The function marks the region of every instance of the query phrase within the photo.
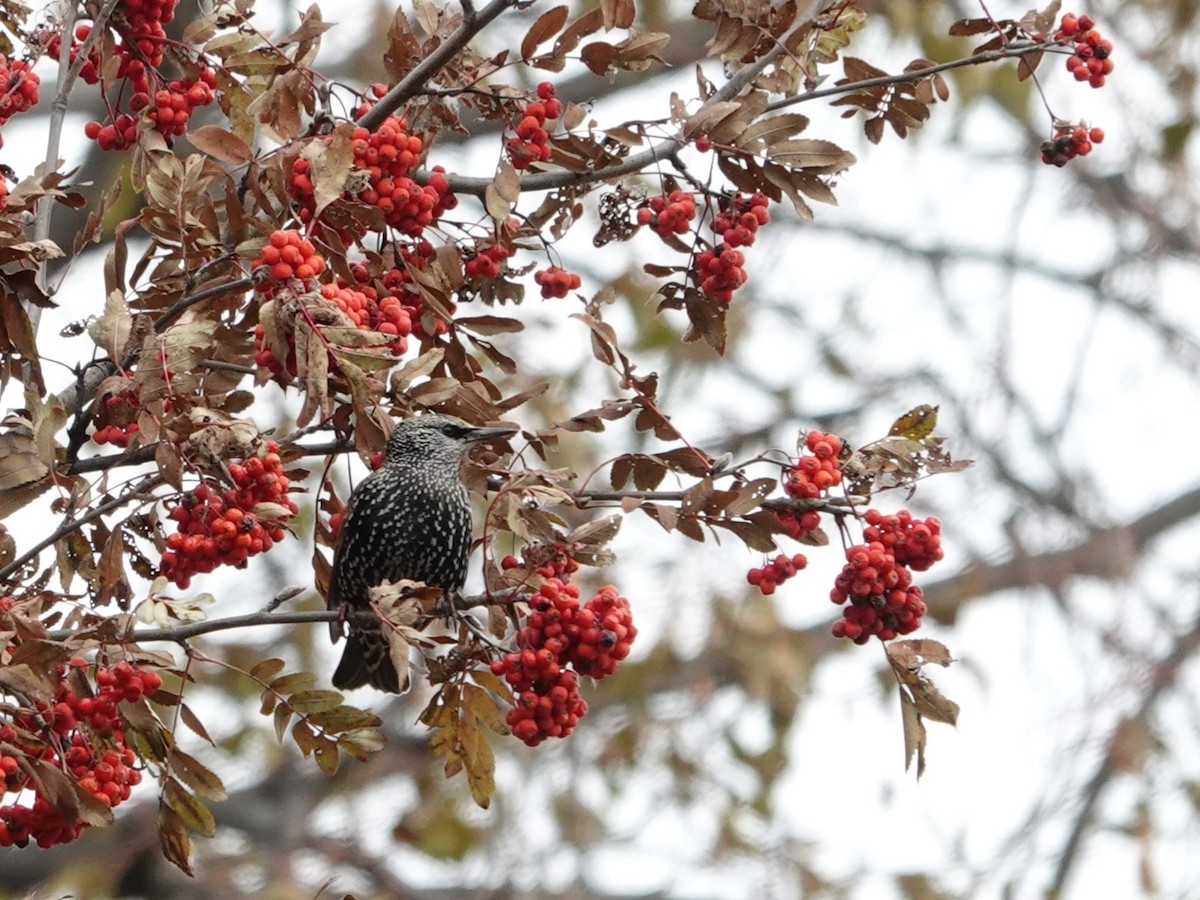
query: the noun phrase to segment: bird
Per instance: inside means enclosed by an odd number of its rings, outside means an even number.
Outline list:
[[[516,433],[515,426],[478,427],[450,415],[426,413],[398,422],[388,437],[382,465],[356,487],[351,495],[339,533],[327,595],[327,607],[343,613],[331,625],[331,638],[337,644],[347,624],[347,644],[332,680],[335,687],[347,690],[369,684],[383,692],[402,693],[403,680],[390,659],[387,638],[377,620],[349,614],[370,609],[369,588],[406,578],[427,583],[452,596],[465,583],[472,538],[470,499],[459,469],[470,447]]]

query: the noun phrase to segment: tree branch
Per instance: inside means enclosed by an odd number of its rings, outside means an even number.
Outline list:
[[[471,3],[463,3],[463,21],[455,31],[439,46],[423,59],[380,99],[356,124],[373,131],[405,102],[420,93],[438,71],[446,65],[484,28],[509,9],[517,5],[518,0],[495,0],[477,12]]]
[[[1200,515],[1200,488],[1195,488],[1169,501],[1126,524],[1093,531],[1071,547],[1036,555],[1014,557],[999,563],[974,565],[951,577],[928,585],[924,590],[924,598],[931,616],[942,622],[953,622],[961,606],[969,599],[1006,590],[1041,585],[1055,587],[1084,576],[1104,579],[1125,578],[1148,544],[1169,530]]]
[[[1121,718],[1109,736],[1105,754],[1083,791],[1081,807],[1076,815],[1069,835],[1059,858],[1052,884],[1046,893],[1047,897],[1061,897],[1065,886],[1072,872],[1087,831],[1092,827],[1096,806],[1103,791],[1113,776],[1123,770],[1119,760],[1128,754],[1129,728],[1146,729],[1158,701],[1166,690],[1175,684],[1182,668],[1200,649],[1200,617],[1188,631],[1178,636],[1171,650],[1154,668],[1149,687],[1136,712],[1131,716]]]
[[[2,582],[47,548],[65,536],[98,519],[112,510],[138,499],[164,482],[163,477],[156,475],[148,475],[121,495],[111,499],[89,510],[83,515],[65,522],[48,537],[34,545],[31,549],[0,569],[0,582]]]
[[[347,612],[335,609],[281,612],[266,610],[242,615],[156,628],[132,628],[122,637],[123,641],[132,643],[165,642],[183,643],[201,635],[242,628],[272,625],[326,623],[347,619],[351,620],[378,621],[379,617],[373,610],[354,610]],[[438,601],[433,610],[433,617],[446,617],[458,611],[487,606],[500,606],[514,602],[522,596],[519,589],[511,589],[501,592],[455,598],[451,604],[444,597]],[[54,641],[63,641],[79,635],[79,629],[59,629],[48,632],[47,639]]]
[[[837,85],[778,100],[768,104],[766,110],[770,112],[809,101],[851,93],[869,88],[918,81],[939,73],[963,67],[990,63],[1009,58],[1018,58],[1032,52],[1045,51],[1050,47],[1044,42],[1021,41],[1008,44],[1004,47],[982,52],[971,56],[900,73]]]

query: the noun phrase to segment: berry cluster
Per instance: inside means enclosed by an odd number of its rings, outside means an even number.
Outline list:
[[[464,268],[466,278],[489,280],[498,277],[506,260],[513,255],[513,250],[499,243],[489,242],[478,247],[474,255],[466,261]]]
[[[796,540],[803,540],[811,533],[819,529],[820,515],[816,510],[807,510],[801,511],[793,509],[775,510],[777,516],[789,537]]]
[[[535,273],[534,280],[541,288],[542,298],[565,298],[570,290],[578,290],[581,285],[581,279],[578,274],[572,273],[555,266],[551,266]]]
[[[90,121],[85,126],[85,134],[105,150],[121,150],[132,146],[137,136],[136,115],[146,108],[148,121],[167,139],[184,134],[194,109],[212,103],[217,82],[215,73],[198,59],[194,65],[195,77],[167,81],[158,70],[164,59],[164,49],[168,42],[164,26],[173,19],[177,0],[121,0],[106,25],[113,33],[113,55],[117,61],[115,78],[124,82],[115,95],[126,102],[126,109],[110,108],[108,122]],[[95,41],[81,69],[80,76],[87,84],[103,83],[105,91],[110,87],[100,53],[101,41]],[[69,56],[74,62],[95,26],[85,22],[77,25],[71,37]],[[62,36],[53,33],[45,41],[47,55],[58,60],[62,49]]]
[[[761,568],[751,568],[747,574],[748,583],[759,588],[763,595],[772,595],[780,584],[790,578],[807,566],[807,558],[802,554],[796,554],[790,557],[784,554],[780,554]]]
[[[411,269],[423,270],[436,251],[427,240],[419,240],[410,247],[400,248],[400,264],[387,270],[373,279],[366,264],[356,263],[350,266],[351,281],[339,276],[335,284],[326,284],[319,287],[320,296],[332,303],[362,330],[376,332],[384,336],[377,346],[386,346],[395,357],[406,353],[409,335],[422,339],[445,333],[449,327],[441,318],[425,315],[426,309],[420,294],[412,289]],[[286,382],[298,372],[294,355],[294,334],[288,331],[289,348],[286,360],[279,360],[265,345],[265,328],[260,324],[255,327],[256,345],[256,364]],[[304,275],[312,269],[324,271],[324,261],[316,254],[305,258],[308,266],[295,267],[295,258],[285,247],[281,252],[288,261],[277,263],[271,269],[282,273],[290,266],[295,276]],[[272,281],[262,281],[257,289],[266,296],[272,296],[279,286]],[[312,247],[309,241],[300,241],[297,245],[302,253]],[[299,240],[297,232],[275,232],[289,235],[289,241],[295,242]],[[331,361],[331,371],[340,371],[335,362]],[[262,266],[264,262],[261,256],[253,265]]]
[[[135,112],[152,103],[148,117],[163,136],[168,138],[186,133],[187,125],[194,109],[211,104],[214,99],[213,90],[216,86],[216,77],[212,69],[206,67],[200,71],[197,79],[172,80],[165,89],[158,90],[151,99],[144,94],[138,94],[131,98],[130,105]],[[99,124],[93,122],[88,125],[88,138],[99,139]],[[96,134],[89,133],[93,124],[98,129]]]
[[[1061,167],[1077,156],[1086,156],[1092,151],[1093,145],[1101,143],[1105,136],[1104,131],[1096,126],[1090,129],[1083,126],[1074,126],[1064,125],[1056,128],[1054,137],[1042,143],[1040,148],[1042,161],[1046,164]]]
[[[265,455],[249,457],[241,463],[228,465],[228,471],[234,486],[221,491],[205,482],[181,497],[168,516],[177,523],[177,530],[166,538],[166,549],[161,558],[160,573],[185,590],[194,574],[211,572],[220,564],[243,567],[249,557],[268,550],[286,535],[284,525],[299,509],[287,495],[290,481],[283,471],[277,442],[267,443]]]
[[[704,294],[723,303],[730,303],[734,292],[747,281],[747,275],[744,269],[744,254],[723,244],[718,244],[715,248],[704,248],[695,258],[695,278]]]
[[[418,237],[443,214],[457,205],[457,198],[451,192],[442,167],[435,166],[427,184],[419,186],[408,174],[417,167],[425,143],[420,137],[408,133],[405,119],[390,115],[374,132],[360,126],[352,134],[353,166],[365,175],[361,188],[353,193],[358,199],[379,209],[387,225],[406,235]],[[298,158],[293,161],[290,191],[302,222],[311,222],[315,209],[315,197],[308,159]],[[378,84],[374,89],[376,96],[382,96],[383,86]],[[365,104],[358,109],[360,115],[370,107]]]
[[[897,563],[916,571],[924,571],[943,558],[940,535],[942,523],[935,517],[929,517],[923,521],[915,520],[907,510],[901,510],[894,515],[884,515],[876,509],[868,509],[864,516],[867,526],[863,531],[864,539],[869,542],[879,542],[892,553]]]
[[[346,280],[339,277],[337,285],[324,285],[320,291],[323,297],[334,302],[344,312],[363,330],[376,331],[391,336],[388,344],[396,356],[402,355],[407,349],[407,338],[414,330],[414,313],[419,317],[420,310],[407,303],[406,298],[414,296],[406,292],[399,296],[389,294],[381,298],[374,287],[365,286],[360,289],[351,288]]]
[[[129,798],[133,787],[141,781],[141,771],[133,768],[137,757],[125,742],[118,703],[136,703],[163,685],[159,674],[122,660],[110,668],[98,668],[95,676],[96,690],[93,696],[80,696],[65,675],[66,667],[59,666],[59,686],[52,701],[35,700],[32,714],[16,715],[10,724],[0,725],[0,742],[23,755],[50,761],[61,760],[61,766],[84,789],[107,807],[115,807]],[[32,805],[14,804],[0,806],[0,847],[26,846],[31,840],[43,848],[73,841],[88,825],[82,821],[67,821],[46,797],[36,794]],[[11,752],[0,754],[0,793],[16,793],[36,787],[21,767],[18,757]],[[87,666],[83,659],[74,659],[70,666],[78,672],[74,684]]]
[[[506,148],[514,169],[523,170],[536,162],[547,162],[550,158],[549,135],[545,127],[546,121],[557,119],[562,113],[562,103],[556,97],[556,88],[551,82],[542,82],[536,87],[538,100],[526,105],[523,117],[515,128],[515,136],[508,139]]]
[[[1089,15],[1077,16],[1065,13],[1061,21],[1059,30],[1054,36],[1055,41],[1074,42],[1074,53],[1066,60],[1066,66],[1077,81],[1086,81],[1094,88],[1104,87],[1106,76],[1112,72],[1114,67],[1111,57],[1113,45],[1096,30],[1094,21]]]
[[[733,293],[747,281],[748,276],[744,269],[745,255],[735,248],[754,244],[759,225],[769,223],[768,198],[759,191],[747,197],[739,194],[721,199],[719,212],[714,216],[711,226],[715,232],[722,237],[722,241],[711,248],[707,247],[697,254],[694,262],[693,277],[703,293],[721,303],[731,303]]]
[[[638,225],[649,226],[656,234],[665,239],[672,235],[681,235],[690,231],[691,223],[696,215],[696,206],[695,197],[692,193],[677,189],[666,196],[657,196],[649,198],[646,205],[637,210]]]
[[[4,54],[0,52],[0,126],[6,124],[10,117],[24,111],[37,104],[39,97],[39,86],[40,80],[37,74],[31,71],[29,63],[24,60],[14,60],[10,63]],[[0,138],[0,147],[4,144]]]
[[[800,456],[795,465],[788,469],[783,484],[786,493],[793,498],[804,499],[817,498],[842,481],[842,475],[839,458],[843,447],[841,440],[837,435],[824,433],[814,430],[806,434],[805,445],[809,453]]]
[[[140,401],[136,392],[132,389],[119,392],[107,394],[98,402],[96,411],[97,425],[91,439],[98,444],[109,444],[122,448],[127,447],[139,428],[136,418],[140,407]]]
[[[753,245],[759,226],[770,223],[769,200],[761,191],[747,197],[742,195],[722,198],[720,211],[714,216],[711,225],[713,231],[721,236],[724,244],[733,248]]]
[[[864,645],[873,635],[884,641],[917,629],[926,610],[921,589],[912,583],[911,570],[923,571],[943,557],[940,542],[940,523],[934,517],[920,522],[904,510],[893,516],[885,516],[873,508],[866,513],[865,543],[847,548],[847,562],[838,576],[830,598],[837,604],[850,603],[840,620],[834,623],[832,631],[835,637],[845,637]]]
[[[585,674],[599,680],[613,673],[619,661],[625,658],[637,633],[627,600],[611,585],[604,587],[584,605],[579,604],[579,587],[549,577],[530,600],[530,611],[517,638],[518,650],[492,663],[492,673],[505,678],[517,695],[517,704],[506,717],[514,735],[532,747],[549,737],[564,737],[571,733],[588,708],[578,689],[578,674]]]
[[[260,292],[268,295],[272,294],[276,286],[265,282],[282,283],[292,278],[307,279],[315,278],[325,270],[325,259],[316,252],[314,245],[296,230],[276,230],[269,236],[268,243],[251,264],[252,270],[267,268],[265,281],[257,288]]]

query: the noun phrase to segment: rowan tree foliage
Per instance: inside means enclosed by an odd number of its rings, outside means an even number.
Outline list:
[[[691,90],[663,96],[652,110],[607,103],[607,82],[647,78],[668,67],[673,38],[657,9],[623,0],[569,6],[519,2],[417,4],[388,12],[353,72],[322,62],[341,11],[314,3],[291,29],[261,29],[251,0],[184,10],[172,0],[109,0],[35,11],[6,6],[0,123],[48,103],[46,165],[0,180],[3,385],[24,395],[0,430],[0,511],[40,523],[41,534],[0,527],[0,846],[86,842],[133,793],[157,796],[157,830],[164,857],[190,875],[196,863],[192,835],[215,836],[226,768],[186,746],[218,745],[233,769],[239,752],[193,696],[218,693],[231,705],[247,700],[323,774],[361,781],[427,741],[452,789],[419,784],[432,801],[395,825],[394,838],[451,857],[473,842],[455,795],[487,808],[497,796],[497,758],[520,740],[543,753],[550,738],[577,740],[633,659],[669,653],[638,644],[639,597],[613,584],[622,520],[644,516],[675,542],[744,544],[751,611],[792,578],[838,605],[823,635],[846,645],[882,645],[901,703],[905,763],[925,770],[926,720],[954,724],[959,708],[936,689],[923,667],[953,662],[945,645],[913,635],[930,609],[921,584],[960,526],[905,509],[927,476],[964,470],[937,432],[937,406],[898,407],[889,430],[873,440],[850,423],[789,422],[792,445],[772,447],[769,434],[706,447],[675,421],[664,384],[677,375],[637,349],[653,326],[715,365],[755,314],[750,286],[770,268],[760,236],[817,217],[861,162],[799,109],[822,108],[855,120],[870,144],[905,139],[953,101],[949,72],[984,65],[1019,83],[1054,77],[1104,87],[1121,53],[1089,16],[1050,8],[1007,19],[986,10],[948,26],[951,53],[885,71],[855,50],[868,13],[854,1],[766,4],[700,0],[690,18],[706,39]],[[454,599],[419,583],[381,584],[372,596],[403,683],[412,672],[416,731],[405,734],[334,689],[310,642],[263,644],[254,635],[281,623],[295,636],[346,614],[321,608],[348,492],[342,460],[378,465],[393,420],[431,411],[475,424],[520,423],[521,434],[474,457],[463,474],[478,507],[477,592]],[[245,615],[224,613],[221,589],[200,593],[210,572],[252,568],[312,539],[309,567]],[[1104,141],[1102,127],[1047,110],[1048,128],[1031,160],[1062,167]],[[579,262],[586,242],[597,260],[638,246],[637,282],[604,280]],[[529,341],[542,332],[554,356],[588,360],[570,391],[555,381]],[[724,640],[769,652],[773,641],[728,610]],[[102,274],[85,297],[60,291],[73,269],[103,256]],[[84,167],[59,158],[64,133],[78,128],[94,146]],[[41,311],[70,304],[74,323],[58,335],[40,328]],[[611,752],[652,740],[636,721],[617,730]],[[836,560],[841,572],[819,585],[805,569],[817,554]],[[788,717],[790,661],[770,680]],[[484,166],[467,165],[459,145],[489,146]],[[48,361],[68,362],[72,378],[52,377]]]

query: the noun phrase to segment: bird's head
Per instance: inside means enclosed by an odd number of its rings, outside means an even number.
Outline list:
[[[475,426],[455,417],[442,414],[423,414],[397,423],[389,436],[385,452],[386,463],[397,463],[430,460],[459,460],[471,446],[514,434],[518,429],[511,425],[493,426]]]

